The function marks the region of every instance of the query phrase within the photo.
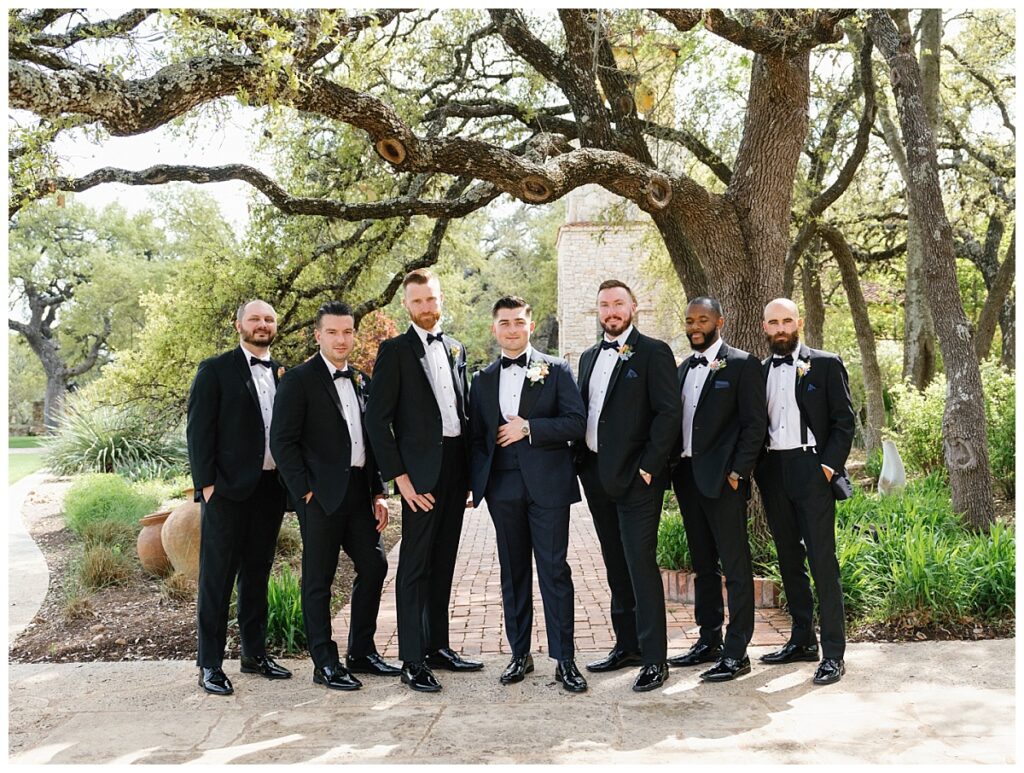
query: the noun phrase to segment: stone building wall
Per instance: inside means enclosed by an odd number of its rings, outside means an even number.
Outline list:
[[[604,280],[616,278],[630,285],[637,297],[639,308],[634,322],[644,333],[668,341],[677,355],[684,341],[678,319],[663,310],[667,304],[658,302],[662,293],[682,293],[678,281],[659,288],[640,272],[645,256],[644,239],[654,227],[645,213],[633,205],[596,186],[585,186],[568,194],[566,223],[560,227],[557,242],[557,273],[559,353],[568,359],[577,374],[580,354],[597,340],[600,332],[596,311],[597,286]]]

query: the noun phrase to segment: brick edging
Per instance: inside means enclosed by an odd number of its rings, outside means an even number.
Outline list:
[[[695,576],[692,572],[660,568],[666,600],[684,603],[694,603],[694,580]],[[779,608],[780,591],[775,582],[767,578],[753,577],[754,587],[755,608]],[[725,593],[725,580],[723,576],[723,596]]]

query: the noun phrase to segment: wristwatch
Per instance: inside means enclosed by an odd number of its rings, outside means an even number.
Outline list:
[[[522,428],[522,434],[527,437],[530,435],[530,427],[528,421],[524,421]]]

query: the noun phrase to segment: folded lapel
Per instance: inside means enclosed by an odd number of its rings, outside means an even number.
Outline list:
[[[432,386],[433,382],[430,376],[429,367],[426,357],[426,350],[423,343],[418,334],[412,325],[410,325],[405,335],[420,365],[427,380],[428,385]]]
[[[708,372],[696,405],[695,410],[699,409],[706,396],[712,388],[716,372],[711,370],[711,362],[707,364]],[[728,348],[723,342],[719,349],[718,355],[716,359],[728,362],[727,356],[728,352]]]
[[[242,378],[250,395],[253,400],[256,407],[262,417],[262,411],[257,392],[252,375],[251,367],[248,360],[248,355],[240,345],[237,350],[236,363],[240,377]]]
[[[629,359],[623,359],[620,352],[616,359],[609,381],[608,389],[605,394],[604,405],[607,404],[615,388],[621,379],[624,372],[628,372]],[[638,331],[635,327],[626,341],[625,345],[630,347],[631,351],[636,352],[635,344],[639,337]]]
[[[601,350],[597,347],[591,347],[582,353],[580,361],[579,387],[584,401],[587,405],[589,402],[589,385],[594,366]]]
[[[479,390],[482,407],[481,411],[484,418],[485,424],[488,434],[496,436],[497,427],[501,420],[499,392],[500,380],[500,357],[482,370],[474,379],[474,385],[479,378],[480,382]]]
[[[318,354],[314,356],[314,367],[321,382],[327,390],[333,403],[334,403],[341,416],[343,421],[345,421],[344,411],[331,372],[321,356]]]
[[[540,380],[533,384],[528,375],[524,379],[524,383],[520,399],[518,416],[528,419],[546,382],[546,379],[551,377],[550,366],[548,369],[548,374],[543,384]],[[535,351],[533,351],[527,367],[528,372],[530,366],[534,363],[542,363],[547,362]]]
[[[445,336],[441,342],[445,349],[450,368],[454,388],[457,395],[460,407],[464,402],[464,397],[462,387],[462,380],[459,376],[457,367],[459,358],[452,353],[450,340]]]

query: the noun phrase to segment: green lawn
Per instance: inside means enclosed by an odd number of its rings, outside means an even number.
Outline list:
[[[41,447],[42,443],[42,438],[35,436],[9,436],[9,448],[34,448]]]
[[[9,468],[9,485],[12,485],[24,477],[40,469],[43,465],[43,454],[41,453],[21,454],[8,454]]]

